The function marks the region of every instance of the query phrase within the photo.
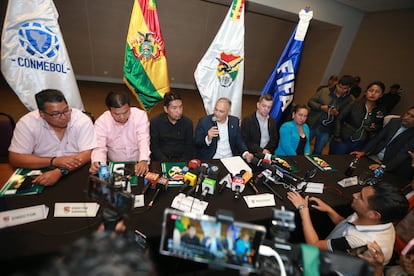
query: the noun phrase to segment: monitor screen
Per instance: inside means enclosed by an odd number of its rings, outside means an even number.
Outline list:
[[[183,212],[171,209],[165,209],[164,216],[162,234],[160,248],[160,253],[164,255],[173,256],[198,262],[211,264],[215,266],[220,266],[227,267],[239,270],[253,271],[257,269],[258,265],[258,250],[266,234],[266,229],[262,226],[239,222],[225,221],[219,221],[215,217],[204,215],[197,215]]]

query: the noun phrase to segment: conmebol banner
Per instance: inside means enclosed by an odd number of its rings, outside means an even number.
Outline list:
[[[70,106],[83,110],[84,109],[74,74],[58,23],[58,13],[52,0],[9,0],[2,33],[1,56],[1,70],[6,80],[22,102],[29,110],[33,110],[37,109],[34,96],[38,92],[45,89],[57,89],[63,92]]]

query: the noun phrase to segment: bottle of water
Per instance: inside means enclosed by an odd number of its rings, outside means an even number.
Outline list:
[[[106,162],[99,162],[99,166],[98,173],[99,178],[100,178],[104,180],[108,180],[110,175],[109,167],[107,166]]]
[[[385,165],[381,165],[381,166],[374,170],[374,177],[379,180],[383,175],[385,171],[386,166]]]
[[[357,154],[355,157],[350,163],[346,171],[345,170],[345,175],[349,177],[353,176],[353,173],[356,168],[356,166],[359,160],[359,156]]]
[[[374,170],[373,175],[372,177],[368,179],[366,184],[371,185],[375,185],[379,182],[385,171],[386,166],[385,165],[381,165],[381,166]]]

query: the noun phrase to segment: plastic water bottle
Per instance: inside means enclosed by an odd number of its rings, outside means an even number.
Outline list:
[[[386,166],[385,165],[381,165],[381,166],[374,170],[373,175],[373,176],[366,181],[368,185],[375,185],[379,182],[385,171]]]
[[[351,177],[352,176],[354,171],[356,168],[356,166],[359,160],[359,156],[357,155],[350,163],[346,171],[345,170],[345,175],[349,177]]]
[[[383,175],[385,171],[386,166],[385,165],[381,165],[381,166],[374,170],[374,177],[379,180]]]
[[[107,162],[99,162],[99,166],[98,173],[99,178],[104,180],[108,180],[110,175],[109,168],[106,163]]]

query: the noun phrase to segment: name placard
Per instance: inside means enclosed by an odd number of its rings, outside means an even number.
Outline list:
[[[243,197],[249,208],[261,207],[270,206],[275,206],[275,204],[274,195],[272,194],[267,193],[263,194],[253,195]]]
[[[2,212],[0,212],[0,228],[4,228],[13,226],[32,222],[40,220],[46,219],[48,214],[49,209],[46,205],[42,204],[43,205],[37,205],[35,206],[16,209]]]
[[[99,208],[99,204],[91,202],[84,203],[80,202],[82,203],[55,203],[54,216],[57,217],[95,217]]]

